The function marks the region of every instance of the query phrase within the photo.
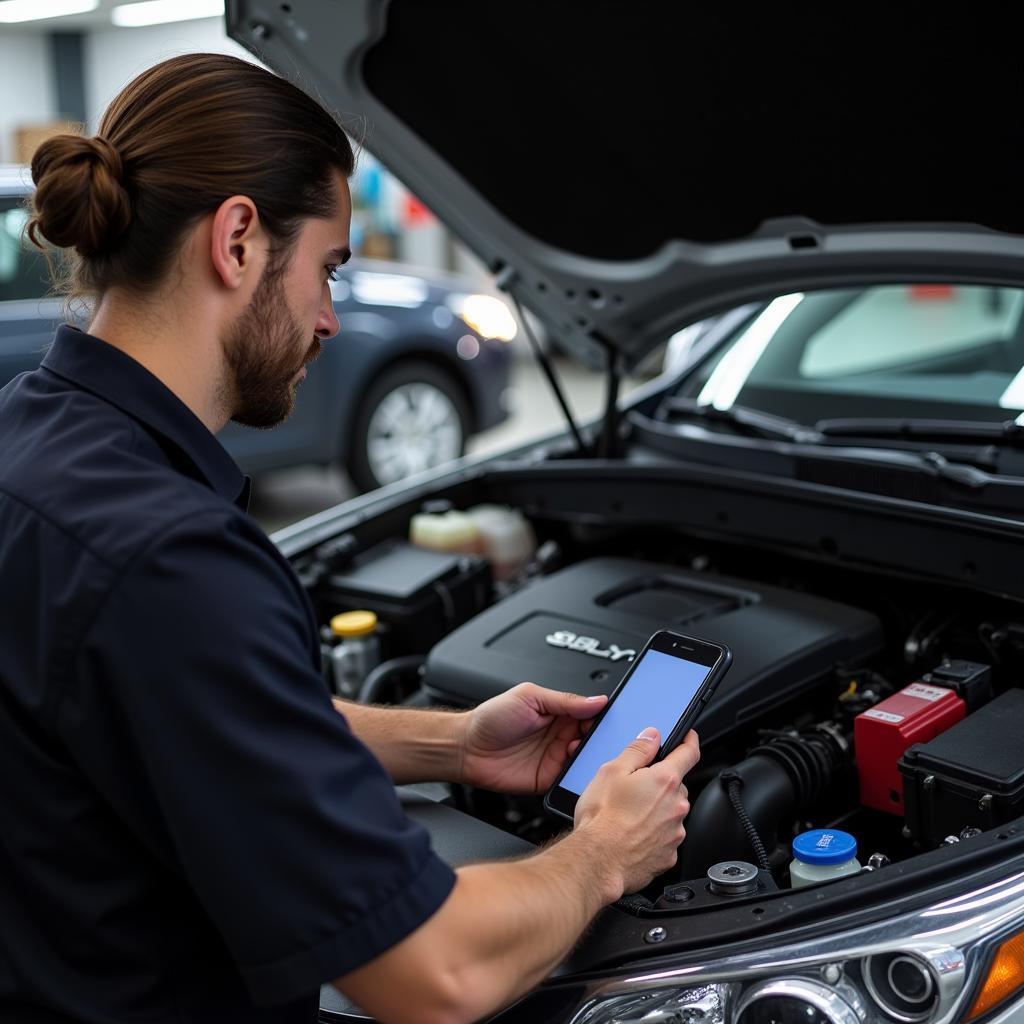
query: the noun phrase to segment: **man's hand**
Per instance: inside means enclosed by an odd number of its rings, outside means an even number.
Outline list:
[[[546,689],[526,681],[503,694],[489,700],[462,716],[460,781],[493,791],[513,793],[543,793],[549,789],[597,715],[607,703],[607,696],[587,697]]]
[[[659,748],[660,738],[658,731],[651,727],[646,729],[616,758],[603,765],[580,797],[575,810],[575,835],[587,838],[589,844],[604,850],[600,860],[609,884],[608,898],[615,899],[623,893],[639,891],[657,876],[675,865],[679,846],[685,837],[683,822],[689,811],[688,791],[682,780],[700,759],[698,734],[690,730],[682,743],[656,764],[651,763]]]

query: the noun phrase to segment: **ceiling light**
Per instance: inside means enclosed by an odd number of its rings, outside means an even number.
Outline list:
[[[202,18],[220,17],[224,15],[224,0],[142,0],[142,2],[124,4],[114,7],[111,13],[111,19],[114,25],[120,27],[135,27]]]
[[[0,0],[0,23],[14,23],[53,18],[85,13],[95,10],[98,6],[100,0]]]

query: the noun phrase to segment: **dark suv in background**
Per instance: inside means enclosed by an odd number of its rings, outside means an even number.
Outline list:
[[[423,272],[395,264],[359,261],[340,270],[331,291],[343,330],[310,367],[292,416],[274,431],[261,431],[230,424],[218,437],[246,472],[260,472],[304,464],[341,465],[360,490],[367,490],[443,464],[463,455],[467,438],[506,419],[502,395],[508,385],[511,348],[517,325],[502,299],[475,291],[472,280]],[[26,167],[0,165],[0,387],[17,374],[36,367],[62,318],[62,302],[52,296],[45,258],[24,240],[25,200],[33,187]]]

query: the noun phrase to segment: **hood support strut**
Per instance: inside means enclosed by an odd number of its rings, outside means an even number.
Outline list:
[[[494,274],[497,287],[509,295],[525,332],[536,360],[544,373],[562,411],[580,454],[585,456],[587,447],[577,425],[551,361],[540,345],[526,317],[522,306],[510,287],[516,275],[514,270],[506,265]]]
[[[600,440],[599,457],[612,460],[618,456],[619,427],[620,417],[618,406],[619,391],[623,374],[622,365],[622,358],[616,346],[600,333],[595,332],[591,335],[601,343],[605,350],[607,358],[607,385],[603,427]]]
[[[506,264],[495,272],[495,283],[499,289],[509,295],[531,346],[535,358],[546,378],[562,411],[580,454],[586,456],[588,452],[588,445],[580,432],[551,360],[541,346],[525,316],[522,305],[510,288],[516,277],[516,271]],[[612,459],[618,456],[618,438],[620,418],[618,406],[618,399],[623,373],[623,359],[616,345],[604,335],[595,331],[591,335],[605,350],[607,362],[607,386],[602,428],[597,453],[601,458]]]

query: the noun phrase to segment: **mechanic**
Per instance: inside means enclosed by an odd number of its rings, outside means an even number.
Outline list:
[[[222,55],[194,54],[166,61],[139,76],[109,105],[96,137],[58,136],[42,144],[33,159],[32,241],[64,250],[68,294],[86,300],[90,333],[62,325],[41,366],[0,390],[0,622],[0,773],[7,780],[0,806],[0,1016],[3,1022],[311,1022],[317,1018],[318,985],[329,982],[385,1022],[477,1020],[537,984],[563,958],[598,910],[674,865],[688,804],[682,778],[700,756],[694,734],[662,763],[651,766],[659,736],[649,729],[604,768],[579,801],[574,832],[526,859],[450,869],[431,849],[428,834],[404,814],[394,784],[440,779],[507,792],[545,792],[604,702],[524,684],[465,713],[333,705],[320,677],[318,633],[307,598],[288,563],[245,511],[249,484],[213,435],[230,420],[267,428],[287,417],[307,364],[339,329],[328,286],[333,270],[347,259],[353,148],[335,120],[298,88],[253,64]]]

